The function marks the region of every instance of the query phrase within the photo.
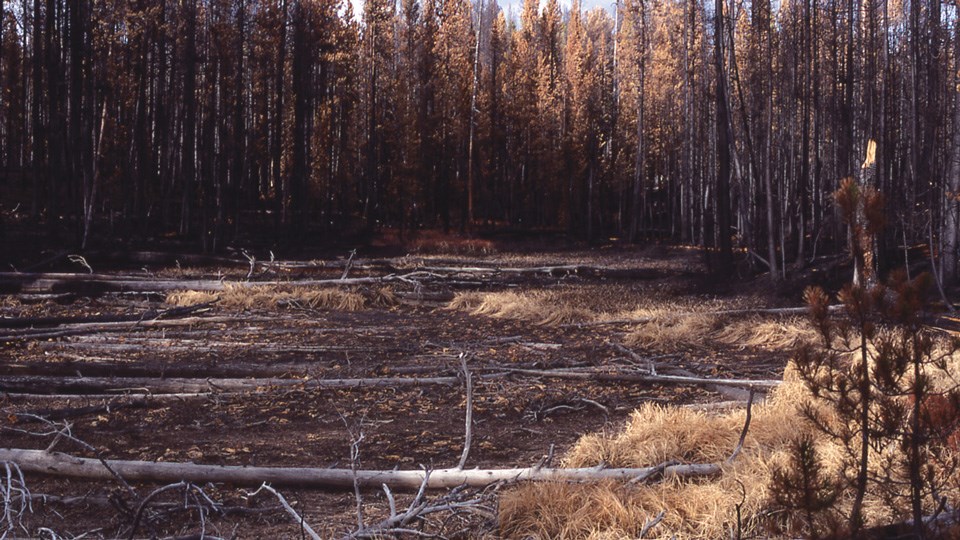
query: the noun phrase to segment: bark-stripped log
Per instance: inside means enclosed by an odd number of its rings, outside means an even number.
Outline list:
[[[676,313],[671,316],[719,316],[760,315],[804,315],[809,314],[809,307],[793,307],[789,308],[753,308],[730,310],[724,310],[700,312]],[[642,324],[660,320],[664,316],[651,316],[649,317],[641,317],[606,320],[593,321],[560,325],[562,327],[587,327],[624,324]],[[834,312],[840,310],[842,306],[834,305],[827,307],[829,311]]]
[[[551,277],[574,275],[585,277],[633,279],[656,279],[666,276],[662,270],[642,268],[613,268],[576,265],[535,267],[432,267],[415,269],[407,273],[344,279],[317,279],[286,281],[242,281],[228,282],[223,280],[151,278],[100,274],[0,272],[0,294],[45,293],[74,292],[88,294],[127,292],[153,292],[162,293],[176,290],[221,291],[230,286],[237,287],[274,286],[343,286],[422,281],[447,281],[451,276],[481,274],[541,275]]]
[[[266,388],[330,388],[337,389],[460,384],[458,377],[440,377],[420,378],[398,377],[328,379],[287,379],[271,378],[249,379],[231,379],[146,378],[132,377],[127,378],[75,377],[13,376],[0,378],[0,392],[17,393],[102,393],[145,390],[155,393],[195,393],[217,391],[229,392],[250,391]]]
[[[355,482],[363,489],[380,489],[384,484],[393,489],[417,490],[423,484],[426,470],[361,470],[294,467],[256,467],[205,465],[189,463],[107,460],[110,469],[127,481],[162,482],[188,481],[197,484],[210,482],[240,485],[258,485],[265,483],[277,486],[330,489],[353,489]],[[535,467],[502,469],[438,469],[429,472],[426,489],[446,489],[465,485],[469,487],[484,487],[498,482],[531,481],[593,482],[607,480],[631,481],[636,479],[651,480],[658,478],[714,476],[722,471],[720,464],[680,464],[676,465],[635,468],[539,468]],[[17,464],[23,472],[108,481],[116,477],[97,459],[77,457],[57,452],[21,449],[0,449],[0,460]]]
[[[192,393],[218,391],[226,392],[251,391],[266,388],[332,388],[341,389],[377,387],[440,385],[453,385],[459,382],[458,377],[392,377],[331,379],[231,378],[211,379],[122,377],[118,378],[88,377],[4,376],[0,379],[0,392],[15,393],[103,393],[131,391],[147,391],[153,393]],[[778,387],[782,381],[757,379],[721,379],[676,375],[655,375],[639,372],[610,373],[591,371],[543,370],[515,368],[504,368],[501,372],[482,375],[480,379],[499,379],[509,375],[524,375],[538,377],[572,379],[606,383],[630,383],[714,385],[758,389]]]

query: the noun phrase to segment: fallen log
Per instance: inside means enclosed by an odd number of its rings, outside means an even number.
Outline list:
[[[41,360],[12,361],[8,363],[0,363],[0,370],[9,375],[32,375],[69,377],[78,375],[84,377],[172,377],[195,378],[242,378],[251,377],[282,378],[294,376],[321,376],[326,366],[300,363],[254,364],[239,362],[194,362],[188,363],[166,359],[152,360],[148,358],[142,363],[135,363],[128,360],[71,355],[69,360],[53,361]],[[443,368],[431,368],[431,371],[436,372]]]
[[[27,294],[11,295],[10,297],[17,300],[21,304],[26,305],[35,304],[39,304],[52,301],[61,304],[66,304],[71,303],[79,297],[73,293],[43,293],[41,294]]]
[[[485,274],[544,275],[552,277],[560,277],[570,275],[585,277],[628,279],[656,279],[664,277],[664,272],[658,269],[646,268],[618,268],[599,266],[577,265],[554,265],[550,266],[524,267],[482,266],[417,266],[418,270],[436,273],[453,274]]]
[[[601,382],[643,382],[665,384],[717,385],[744,388],[773,388],[779,386],[783,381],[764,379],[718,379],[694,376],[674,375],[654,375],[644,372],[628,372],[610,373],[590,371],[556,370],[536,370],[517,368],[502,368],[507,372],[541,377],[589,380]]]
[[[50,409],[44,409],[20,412],[12,412],[7,415],[15,419],[19,423],[59,421],[123,409],[136,408],[149,408],[160,403],[146,399],[128,400],[112,401],[96,405]]]
[[[45,293],[58,293],[71,292],[90,295],[126,292],[155,292],[160,293],[178,290],[189,290],[214,292],[223,290],[228,287],[285,286],[317,287],[328,286],[346,286],[406,282],[450,281],[451,276],[477,274],[545,275],[551,277],[570,275],[631,279],[655,279],[665,276],[662,270],[640,268],[624,269],[575,265],[560,266],[472,268],[468,267],[422,267],[403,274],[392,273],[382,276],[351,278],[312,279],[291,281],[276,280],[264,281],[231,281],[204,279],[180,279],[133,276],[121,276],[105,274],[0,272],[0,294]]]
[[[537,467],[498,469],[439,469],[430,471],[420,470],[362,470],[295,467],[259,467],[204,465],[191,463],[134,461],[130,460],[106,460],[109,470],[97,459],[78,457],[62,453],[23,449],[0,449],[0,460],[16,464],[23,472],[95,480],[115,480],[111,470],[129,482],[169,482],[186,481],[201,485],[208,482],[241,485],[259,485],[266,483],[276,486],[327,489],[354,489],[355,484],[364,489],[380,489],[384,484],[392,489],[419,490],[423,484],[428,489],[447,489],[463,486],[480,488],[501,482],[529,481],[593,482],[607,480],[624,481],[653,479],[659,476],[671,478],[714,476],[723,471],[720,464],[684,464],[637,468],[541,468]]]
[[[0,376],[0,392],[40,394],[83,394],[137,391],[160,394],[173,393],[233,392],[254,391],[266,388],[317,388],[348,389],[378,387],[449,385],[459,384],[459,378],[450,376],[440,377],[392,377],[328,379],[236,378],[203,379],[191,378],[156,378],[134,377],[113,378],[97,377],[23,376]],[[585,370],[549,370],[514,368],[501,368],[500,372],[481,375],[482,380],[499,379],[509,375],[523,375],[547,378],[574,379],[605,383],[691,384],[712,387],[722,386],[726,387],[759,389],[780,386],[781,380],[721,379],[678,375],[653,375],[642,372],[620,372],[614,373]]]
[[[95,323],[80,323],[68,325],[53,329],[34,329],[0,335],[0,342],[9,342],[29,340],[51,339],[89,333],[108,332],[121,332],[145,328],[162,328],[191,326],[199,324],[242,322],[247,322],[248,319],[225,316],[216,316],[212,317],[189,317],[181,319],[163,319],[129,322]]]
[[[77,342],[73,341],[56,343],[57,347],[66,349],[111,352],[123,352],[127,351],[138,352],[160,349],[165,353],[197,353],[202,351],[247,349],[263,354],[300,353],[347,353],[374,352],[380,354],[388,352],[406,352],[407,349],[400,347],[365,347],[341,345],[286,345],[266,343],[236,342],[204,342],[200,340],[184,340],[179,344],[173,344],[157,343],[151,340],[138,342],[121,343]],[[49,334],[41,334],[42,338]],[[23,336],[25,340],[31,336]],[[5,338],[0,337],[0,342]],[[163,340],[171,342],[175,340]]]
[[[206,302],[188,306],[176,307],[163,310],[150,310],[139,314],[107,315],[80,317],[0,317],[0,328],[16,329],[83,324],[122,322],[140,322],[149,320],[170,319],[196,313],[212,306],[216,302]]]
[[[750,390],[745,388],[753,389],[755,386],[746,387],[735,385],[719,384],[715,382],[707,382],[702,385],[707,389],[717,393],[728,399],[742,403],[746,403],[751,394]],[[694,373],[684,369],[672,367],[666,367],[662,370],[673,376],[690,377],[696,377]]]
[[[129,390],[145,390],[157,394],[174,393],[230,392],[251,391],[266,388],[317,388],[340,389],[383,387],[440,385],[454,385],[460,382],[457,377],[393,377],[325,379],[287,379],[271,378],[249,379],[200,379],[178,378],[146,378],[132,377],[128,378],[17,376],[0,377],[0,392],[41,394],[62,393],[70,394],[123,392]]]
[[[229,287],[246,288],[262,286],[282,286],[315,287],[364,285],[403,282],[426,281],[445,279],[443,275],[422,271],[414,271],[405,274],[341,279],[329,279],[250,281],[230,281],[206,279],[173,279],[165,278],[121,277],[99,274],[35,274],[0,272],[0,294],[67,292],[92,295],[109,293],[136,292],[164,293],[179,290],[187,290],[213,292],[222,291]]]
[[[0,401],[40,401],[55,402],[64,401],[68,402],[79,401],[110,401],[115,402],[126,399],[138,400],[139,399],[159,402],[190,401],[228,398],[238,396],[249,396],[249,393],[217,393],[209,392],[170,394],[131,393],[105,394],[36,394],[0,392]]]
[[[672,314],[670,316],[690,316],[694,315],[705,316],[732,316],[761,314],[766,315],[804,315],[809,313],[809,307],[791,307],[789,308],[754,308],[698,312],[683,312]],[[652,316],[650,317],[640,317],[593,321],[578,323],[571,323],[560,325],[560,327],[577,328],[624,324],[642,324],[652,322],[661,319],[661,316]],[[837,305],[827,307],[830,312],[839,311],[843,306]]]

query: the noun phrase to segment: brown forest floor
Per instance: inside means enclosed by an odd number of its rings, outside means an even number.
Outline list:
[[[412,294],[396,305],[342,311],[262,305],[247,309],[219,305],[201,316],[228,316],[232,320],[181,327],[86,334],[43,340],[0,343],[0,391],[4,375],[111,376],[121,388],[125,377],[185,377],[198,379],[257,376],[292,378],[323,378],[457,375],[460,353],[468,353],[474,374],[492,373],[503,367],[558,368],[577,366],[629,366],[631,361],[616,345],[623,343],[642,356],[704,376],[775,379],[780,377],[790,352],[679,333],[662,335],[660,339],[637,339],[635,325],[574,326],[542,323],[527,313],[569,301],[576,317],[613,318],[642,309],[666,311],[797,304],[745,284],[716,286],[706,278],[699,251],[684,248],[612,248],[537,253],[445,254],[394,259],[393,263],[412,269],[420,265],[510,265],[581,264],[652,271],[642,279],[603,279],[571,275],[537,275],[504,281],[470,280],[420,290],[442,296],[418,302]],[[366,469],[449,467],[457,463],[463,446],[465,397],[462,387],[428,386],[353,390],[266,388],[254,393],[180,402],[157,402],[141,408],[118,408],[70,418],[73,436],[97,448],[108,458],[238,465],[350,467],[351,431],[363,430],[359,466]],[[620,429],[631,412],[646,401],[680,404],[722,401],[726,398],[700,387],[510,377],[476,381],[473,442],[468,467],[522,467],[537,464],[554,448],[558,457],[583,434]],[[300,538],[299,527],[266,496],[244,500],[245,487],[215,486],[206,493],[229,504],[268,510],[202,519],[194,512],[154,512],[139,528],[136,537],[198,534],[203,526],[209,535],[243,538]],[[37,536],[43,526],[66,538],[93,531],[90,537],[129,535],[130,515],[121,509],[82,504],[43,504],[37,500],[12,535]],[[0,317],[87,316],[137,313],[169,307],[160,296],[108,295],[24,303],[12,295],[0,296]],[[0,393],[0,447],[44,449],[51,443],[50,427],[14,413],[53,411],[103,403],[102,398],[39,399]],[[343,536],[357,528],[354,494],[284,488],[280,490],[323,538]],[[487,315],[448,307],[444,294],[466,292],[527,294],[540,300],[531,309]],[[26,486],[35,494],[125,498],[118,485],[29,475]],[[189,267],[148,265],[130,274],[184,278],[215,277],[241,281],[248,272],[243,266]],[[340,277],[342,268],[277,268],[266,277],[287,280]],[[497,536],[496,520],[473,516],[459,534],[452,523],[442,532],[461,537]],[[386,515],[386,500],[382,492],[369,492],[363,497],[367,522]],[[93,455],[76,444],[62,439],[55,449],[77,455]],[[395,292],[415,292],[410,284],[392,284]],[[374,271],[354,270],[350,276],[381,275]],[[141,496],[157,486],[139,485]],[[125,273],[97,268],[98,273]]]

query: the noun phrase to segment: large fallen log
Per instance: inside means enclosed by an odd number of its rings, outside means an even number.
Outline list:
[[[251,391],[267,388],[322,388],[339,389],[460,384],[458,377],[393,377],[325,379],[290,379],[270,378],[248,379],[230,378],[222,379],[155,378],[128,377],[124,378],[21,376],[0,376],[0,391],[12,394],[19,393],[47,394],[58,393],[69,394],[122,392],[132,390],[163,394],[170,393],[232,392]]]
[[[75,324],[88,324],[122,322],[140,322],[149,320],[170,319],[182,317],[199,312],[212,306],[215,302],[207,302],[162,310],[151,310],[137,314],[88,316],[80,317],[75,316],[67,317],[62,316],[56,317],[0,317],[0,328],[8,328],[12,329],[23,328],[52,327]]]
[[[191,353],[228,350],[245,349],[261,354],[302,353],[312,354],[317,353],[355,353],[370,352],[380,354],[391,352],[407,352],[407,348],[393,346],[373,347],[366,347],[342,345],[288,345],[268,343],[236,342],[224,342],[214,341],[206,343],[199,340],[183,340],[177,344],[172,344],[176,341],[168,339],[156,343],[151,340],[119,343],[81,342],[72,341],[56,343],[56,348],[79,350],[108,352],[141,352],[149,350],[161,350],[165,353]],[[19,339],[30,339],[29,335]],[[50,334],[41,334],[43,338]],[[0,336],[0,341],[5,340]]]
[[[215,316],[211,317],[190,317],[179,319],[163,319],[127,322],[89,323],[79,323],[51,329],[29,329],[0,335],[0,342],[8,342],[47,339],[51,339],[89,333],[114,332],[122,332],[140,329],[177,327],[192,326],[202,324],[243,322],[248,322],[250,318],[243,318],[224,316]]]
[[[532,481],[592,482],[607,480],[631,481],[636,480],[650,480],[661,477],[697,477],[718,475],[723,468],[718,464],[685,464],[637,468],[537,468],[484,469],[390,470],[362,470],[295,467],[256,467],[205,465],[190,463],[133,461],[129,460],[106,460],[109,470],[97,459],[77,457],[57,452],[21,449],[0,449],[0,462],[16,463],[23,472],[97,480],[115,480],[114,473],[127,481],[158,482],[226,483],[237,485],[258,485],[266,483],[276,486],[328,489],[353,489],[355,484],[364,489],[380,489],[384,484],[392,489],[418,490],[425,482],[426,489],[448,489],[464,485],[470,487],[485,487],[499,482]]]
[[[0,370],[9,375],[19,375],[103,377],[172,377],[195,378],[244,378],[248,377],[281,378],[296,376],[320,376],[329,370],[322,364],[288,363],[255,364],[241,361],[233,362],[212,361],[200,362],[185,362],[163,358],[155,359],[147,358],[142,363],[118,359],[95,357],[85,357],[74,355],[71,359],[51,361],[46,359],[12,360],[6,363],[0,362]],[[384,374],[400,373],[388,368]],[[443,368],[430,368],[434,374]]]
[[[643,372],[619,372],[613,373],[592,371],[554,370],[544,370],[513,368],[503,368],[506,372],[540,377],[588,380],[600,382],[641,382],[667,384],[717,385],[744,388],[773,388],[781,385],[783,381],[766,379],[719,379],[703,377],[678,375],[655,375]]]
[[[688,312],[682,312],[671,314],[671,316],[717,316],[764,315],[804,315],[809,314],[809,307],[791,307],[787,308],[752,308],[728,310]],[[652,322],[663,318],[663,316],[649,316],[647,317],[640,317],[603,320],[564,324],[559,327],[571,327],[580,328],[609,325],[630,324],[642,324]],[[842,306],[838,305],[828,306],[828,310],[832,312],[840,310]]]
[[[312,287],[365,285],[404,282],[450,281],[454,276],[477,274],[543,275],[553,277],[572,275],[592,277],[644,279],[655,279],[665,276],[661,270],[642,268],[627,269],[573,265],[562,266],[473,268],[469,267],[432,267],[416,269],[403,274],[350,278],[314,279],[290,281],[279,280],[265,281],[230,281],[206,279],[181,279],[70,273],[32,273],[0,272],[0,294],[28,294],[72,292],[89,295],[124,292],[151,292],[162,293],[177,290],[187,290],[216,292],[231,287],[282,286],[305,286]]]
[[[0,392],[42,394],[84,394],[136,391],[160,394],[169,393],[233,392],[254,391],[269,388],[317,388],[350,389],[360,388],[438,385],[454,385],[460,382],[459,377],[390,377],[329,379],[233,378],[207,379],[187,378],[156,378],[134,377],[113,378],[97,377],[0,376]],[[723,386],[760,389],[780,386],[781,380],[721,379],[676,375],[656,375],[640,372],[604,372],[589,370],[549,370],[514,368],[502,368],[500,372],[481,375],[480,380],[499,379],[509,375],[522,375],[546,378],[572,379],[603,383],[689,384],[707,386]]]
[[[508,274],[521,275],[544,275],[552,277],[560,277],[574,275],[581,277],[586,277],[620,279],[656,279],[664,277],[665,273],[661,270],[652,268],[619,268],[599,266],[577,265],[555,265],[551,266],[521,267],[486,266],[418,266],[417,270],[445,274],[494,275]]]
[[[79,294],[93,295],[109,293],[132,292],[164,293],[179,290],[188,290],[213,292],[225,290],[228,286],[243,288],[262,286],[349,286],[421,280],[442,278],[443,276],[426,272],[412,272],[407,274],[343,279],[322,279],[287,281],[276,280],[268,281],[231,281],[204,279],[186,279],[121,277],[98,274],[29,274],[0,272],[0,294],[41,293],[52,293],[73,292]]]

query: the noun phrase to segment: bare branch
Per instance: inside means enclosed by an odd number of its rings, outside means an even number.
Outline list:
[[[752,405],[755,393],[753,387],[750,390],[746,408],[746,415],[744,424],[737,444],[733,452],[727,460],[727,463],[731,463],[739,454],[741,451],[750,425],[752,414]]]
[[[463,469],[467,461],[469,454],[472,441],[473,394],[472,374],[470,372],[467,365],[468,355],[461,353],[460,357],[462,369],[466,387],[466,395],[465,432],[465,439],[464,446],[457,468]]]
[[[278,500],[283,507],[295,520],[304,532],[310,536],[314,540],[322,540],[321,538],[308,523],[304,520],[279,492],[266,483],[263,483],[256,491],[247,494],[247,497],[255,497],[261,490],[265,490],[273,494]]]

